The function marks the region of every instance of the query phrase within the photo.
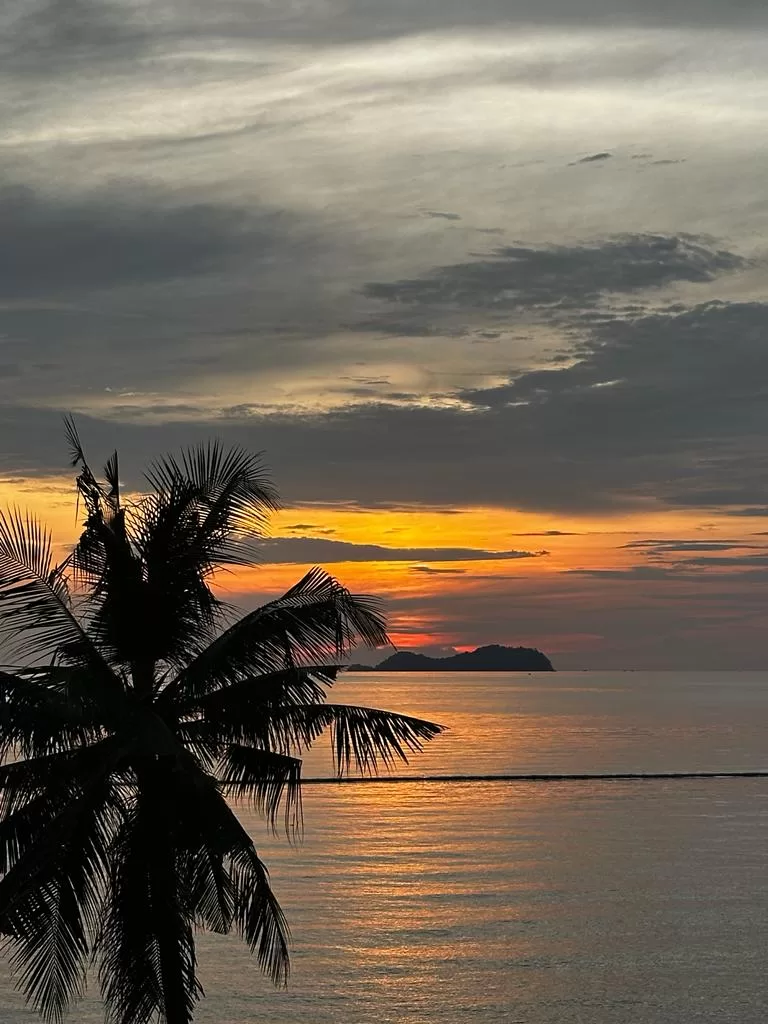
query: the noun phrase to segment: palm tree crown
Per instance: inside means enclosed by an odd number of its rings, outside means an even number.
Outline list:
[[[72,421],[66,424],[85,518],[81,538],[63,563],[54,564],[50,535],[34,518],[15,509],[0,514],[0,642],[22,666],[0,670],[0,930],[7,938],[21,986],[45,1019],[57,1023],[84,988],[86,967],[95,960],[109,1020],[117,1024],[189,1024],[202,991],[197,980],[193,928],[238,932],[276,983],[288,977],[287,926],[253,842],[226,799],[246,795],[273,825],[282,809],[288,828],[300,823],[300,755],[323,731],[330,730],[337,769],[369,772],[402,760],[441,730],[432,723],[379,710],[325,703],[341,662],[357,641],[381,646],[388,638],[375,600],[353,596],[332,577],[315,567],[283,596],[237,620],[211,589],[213,573],[254,561],[253,545],[277,501],[256,455],[212,444],[157,461],[146,475],[146,493],[130,502],[121,501],[117,453],[107,463],[101,483],[90,470]]]

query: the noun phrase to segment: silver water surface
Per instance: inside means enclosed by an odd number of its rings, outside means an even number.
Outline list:
[[[768,937],[768,778],[633,782],[409,783],[308,787],[305,794],[305,841],[299,848],[271,836],[246,808],[242,812],[268,865],[293,929],[293,974],[287,991],[272,991],[236,939],[200,936],[200,970],[208,995],[197,1013],[200,1024],[269,1021],[273,1024],[514,1024],[697,1024],[761,1024],[766,1018],[768,991],[765,960]],[[542,676],[350,676],[340,682],[334,699],[396,709],[435,718],[451,728],[412,764],[415,774],[756,769],[767,767],[768,674],[559,674]],[[0,979],[0,1019],[17,1024],[36,1019],[10,987],[6,971]],[[98,1001],[90,997],[71,1016],[83,1024],[104,1020]],[[330,772],[328,757],[316,752],[307,760],[310,775]]]

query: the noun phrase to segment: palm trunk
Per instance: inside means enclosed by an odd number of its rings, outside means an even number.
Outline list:
[[[165,799],[168,766],[160,760],[145,765],[139,775],[141,798],[152,825],[148,865],[150,904],[148,911],[151,915],[158,962],[158,978],[162,992],[162,1011],[164,1024],[192,1024],[193,1008],[198,992],[198,985],[195,974],[196,963],[194,941],[191,925],[180,889],[179,870],[179,841],[172,813]]]

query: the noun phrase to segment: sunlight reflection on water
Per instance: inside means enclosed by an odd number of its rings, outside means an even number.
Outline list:
[[[768,942],[768,778],[650,782],[415,783],[308,787],[305,793],[306,837],[301,847],[271,836],[246,808],[242,812],[268,865],[293,931],[293,974],[288,991],[272,991],[236,939],[205,935],[199,941],[201,972],[208,995],[198,1013],[199,1024],[458,1024],[671,1024],[763,1024],[768,1006],[764,951]],[[760,674],[717,677],[559,674],[508,685],[498,677],[423,677],[344,680],[336,698],[436,717],[452,729],[412,765],[415,772],[607,771],[765,768],[768,678]],[[5,973],[0,980],[0,1020],[18,1024],[36,1019],[9,989]],[[72,1021],[94,1024],[104,1019],[97,1001],[91,998],[74,1012]],[[307,769],[312,774],[329,770],[327,758],[313,754]]]

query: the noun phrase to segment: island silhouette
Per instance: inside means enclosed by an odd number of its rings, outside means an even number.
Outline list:
[[[435,658],[409,651],[400,651],[388,657],[376,665],[352,664],[347,667],[351,671],[483,671],[554,671],[552,664],[547,656],[537,649],[524,647],[508,647],[500,645],[487,645],[468,652],[462,652],[451,656]]]

